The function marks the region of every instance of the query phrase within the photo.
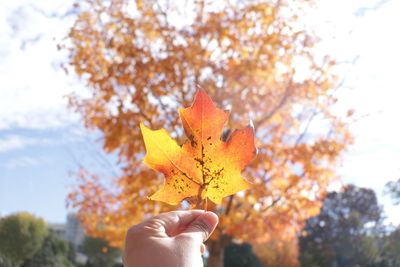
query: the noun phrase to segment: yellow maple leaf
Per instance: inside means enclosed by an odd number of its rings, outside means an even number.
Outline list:
[[[240,130],[234,130],[225,143],[221,138],[224,126],[228,119],[228,113],[216,107],[212,101],[203,90],[199,89],[191,107],[179,110],[180,115],[185,132],[188,139],[182,146],[178,145],[168,134],[164,129],[152,130],[142,124],[140,125],[147,153],[144,159],[144,163],[151,168],[163,173],[165,177],[165,183],[163,187],[149,198],[151,199],[165,202],[172,205],[178,204],[185,199],[196,197],[200,200],[209,199],[217,204],[221,203],[222,198],[246,189],[250,186],[249,182],[241,176],[241,172],[244,168],[254,157],[256,153],[254,142],[254,129],[250,126]]]

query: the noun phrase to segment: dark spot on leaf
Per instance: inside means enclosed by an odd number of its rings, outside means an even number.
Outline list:
[[[197,146],[197,142],[195,140],[193,135],[189,135],[188,138],[190,141],[192,147],[196,147]]]

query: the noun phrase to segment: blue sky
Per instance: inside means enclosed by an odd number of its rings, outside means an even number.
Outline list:
[[[95,140],[98,135],[84,129],[78,115],[67,109],[65,95],[75,90],[84,90],[82,84],[71,75],[67,76],[59,66],[66,55],[56,50],[56,45],[65,37],[74,17],[66,13],[73,1],[25,0],[19,1],[1,0],[0,5],[0,191],[0,216],[23,210],[32,212],[51,222],[64,222],[66,214],[65,200],[69,187],[75,180],[67,174],[77,168],[77,160],[105,175],[110,175],[110,170],[102,164],[105,157],[101,150],[101,144]],[[400,208],[392,206],[389,199],[381,194],[386,181],[400,179],[400,128],[398,124],[400,112],[400,90],[397,75],[400,58],[400,42],[396,25],[400,25],[400,18],[397,12],[400,8],[400,0],[369,0],[339,1],[321,0],[318,8],[305,19],[322,39],[317,51],[334,55],[340,63],[337,71],[346,78],[342,88],[339,93],[338,111],[353,107],[360,121],[350,126],[357,140],[344,158],[342,166],[338,169],[344,183],[350,183],[375,189],[391,222],[400,224]],[[107,157],[110,162],[113,157]]]

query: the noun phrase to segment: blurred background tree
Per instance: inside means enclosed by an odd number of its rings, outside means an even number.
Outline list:
[[[352,139],[344,119],[333,114],[332,109],[336,101],[335,94],[338,84],[334,71],[335,61],[326,55],[318,55],[313,48],[319,39],[299,18],[305,17],[313,2],[284,0],[274,1],[159,1],[123,0],[103,1],[87,0],[76,5],[79,15],[64,46],[70,53],[70,64],[77,75],[87,82],[88,93],[83,96],[78,92],[69,97],[71,106],[82,115],[86,126],[100,132],[105,152],[117,152],[119,172],[108,180],[82,168],[78,173],[79,184],[69,195],[69,203],[79,211],[78,215],[89,235],[105,238],[114,246],[122,247],[126,229],[149,215],[178,208],[150,201],[145,197],[152,194],[162,183],[162,177],[140,163],[145,151],[138,124],[143,121],[153,129],[164,127],[181,143],[183,139],[177,108],[189,105],[195,93],[197,84],[201,85],[220,107],[232,109],[227,131],[247,124],[250,118],[254,121],[259,155],[244,173],[255,186],[248,190],[225,199],[222,205],[209,207],[220,216],[220,224],[208,243],[210,253],[208,267],[222,266],[224,250],[232,238],[254,242],[293,238],[309,217],[317,214],[328,185],[336,178],[335,169],[337,161]],[[317,124],[318,131],[310,132]]]
[[[22,267],[76,267],[75,258],[75,254],[73,250],[70,246],[66,241],[60,239],[54,232],[50,230],[48,235],[43,242],[40,249],[30,258],[24,262],[21,266]]]
[[[109,246],[107,241],[103,240],[103,239],[86,236],[83,242],[81,251],[88,257],[85,267],[111,267],[115,266],[117,258],[121,256],[121,252],[117,249]]]
[[[253,253],[251,244],[246,243],[240,244],[231,243],[225,248],[224,255],[224,266],[235,267],[260,267],[262,266],[260,261],[257,256]]]
[[[395,205],[399,205],[400,203],[400,179],[396,180],[398,181],[391,181],[386,184],[385,189],[386,193],[390,195]]]
[[[319,215],[308,220],[303,231],[303,236],[299,238],[300,250],[300,261],[302,266],[311,267],[322,267],[337,266],[344,267],[367,266],[375,266],[379,259],[381,252],[379,244],[381,240],[380,234],[382,218],[381,209],[378,204],[374,191],[370,189],[360,188],[351,185],[347,185],[343,192],[333,192],[328,194],[325,199],[323,206]]]
[[[44,220],[38,218],[28,213],[17,213],[0,219],[0,254],[10,266],[17,267],[21,265],[25,260],[30,258],[41,248],[42,244],[48,233]]]
[[[383,241],[382,252],[379,263],[380,264],[375,266],[379,267],[391,267],[400,266],[400,229],[398,228],[392,232],[388,235],[384,237],[383,236]]]
[[[288,239],[278,238],[269,240],[268,242],[256,244],[252,247],[255,253],[261,262],[263,267],[299,267],[298,256],[298,242],[297,237],[291,237]]]

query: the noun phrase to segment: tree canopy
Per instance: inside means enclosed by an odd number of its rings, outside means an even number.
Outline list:
[[[12,266],[19,266],[23,261],[32,257],[41,247],[44,240],[48,233],[46,225],[44,221],[28,213],[17,213],[0,219],[0,255],[6,258],[6,260],[10,262]]]
[[[25,261],[21,266],[22,267],[75,267],[75,256],[74,252],[67,242],[59,238],[53,231],[49,231],[48,235],[43,242],[41,247],[32,257]]]
[[[81,169],[77,175],[80,183],[69,195],[69,203],[79,210],[79,216],[89,234],[106,238],[114,246],[121,246],[126,229],[146,216],[177,208],[146,199],[162,184],[162,177],[141,163],[145,151],[139,126],[142,121],[153,129],[164,127],[181,144],[183,136],[176,111],[178,107],[187,107],[193,98],[197,84],[201,85],[220,108],[231,108],[231,116],[224,135],[247,124],[250,118],[254,121],[258,156],[244,172],[253,185],[250,189],[227,198],[219,205],[209,207],[220,215],[220,224],[209,242],[222,243],[223,236],[232,236],[246,241],[265,241],[273,237],[292,236],[301,229],[305,220],[318,213],[321,201],[330,182],[336,178],[335,164],[351,141],[345,118],[332,113],[338,83],[333,71],[336,62],[327,55],[317,55],[313,48],[318,39],[304,24],[301,19],[311,5],[309,1],[222,1],[216,2],[202,1],[132,1],[124,0],[102,1],[85,0],[78,5],[79,15],[69,34],[68,42],[63,46],[70,51],[70,63],[75,73],[86,82],[89,94],[82,95],[78,92],[70,96],[70,105],[82,115],[86,126],[101,133],[104,151],[118,153],[120,173],[111,178],[112,184],[86,169]],[[319,123],[318,131],[309,131],[314,123]]]
[[[105,267],[114,267],[116,259],[120,256],[120,251],[117,249],[109,246],[108,242],[102,239],[86,236],[82,245],[81,251],[88,257],[86,266],[89,267],[93,266],[94,267],[100,266]]]
[[[260,261],[254,253],[253,253],[251,245],[247,243],[241,244],[235,244],[233,243],[228,245],[225,249],[224,254],[224,266],[228,267],[260,267],[262,266]]]
[[[388,182],[385,186],[386,193],[390,195],[394,204],[399,205],[400,203],[400,179],[396,180],[398,181],[392,181]]]
[[[370,189],[360,188],[350,185],[345,187],[344,192],[333,192],[328,194],[324,201],[323,206],[319,215],[308,220],[299,241],[300,247],[300,261],[302,266],[313,267],[340,266],[343,267],[366,266],[374,266],[380,254],[378,247],[378,243],[380,238],[378,230],[382,216],[374,191]]]

